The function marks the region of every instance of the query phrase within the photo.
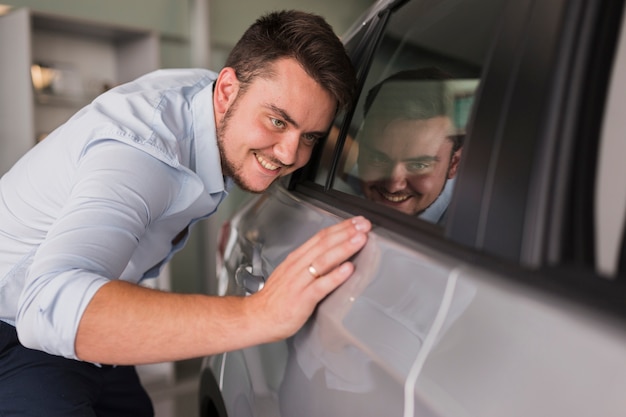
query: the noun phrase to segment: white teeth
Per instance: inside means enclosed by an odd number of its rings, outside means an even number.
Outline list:
[[[406,200],[411,196],[407,195],[397,195],[385,193],[381,193],[385,199],[391,202],[396,203],[402,202]]]
[[[272,170],[272,171],[275,170],[279,169],[280,167],[271,163],[259,155],[256,155],[256,157],[258,161],[265,169]]]

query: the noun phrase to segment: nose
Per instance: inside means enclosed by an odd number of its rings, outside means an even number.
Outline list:
[[[280,161],[283,165],[288,166],[294,165],[297,160],[297,154],[300,141],[300,137],[298,133],[287,133],[282,135],[279,141],[275,144],[273,149],[275,157]]]
[[[395,192],[400,191],[406,188],[407,181],[407,174],[405,169],[402,164],[395,164],[389,172],[388,177],[385,182],[385,188],[390,192]]]

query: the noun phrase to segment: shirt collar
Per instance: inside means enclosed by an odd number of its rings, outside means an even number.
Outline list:
[[[437,199],[426,209],[421,213],[417,216],[421,219],[433,223],[439,223],[441,220],[447,209],[452,196],[452,193],[454,186],[455,179],[448,179],[445,185],[443,190]]]

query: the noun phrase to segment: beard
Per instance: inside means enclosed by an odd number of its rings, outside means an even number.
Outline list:
[[[223,176],[231,178],[238,187],[244,191],[259,194],[265,190],[257,190],[250,187],[244,179],[241,167],[239,167],[226,155],[224,143],[226,139],[226,134],[233,115],[237,108],[238,101],[240,97],[237,96],[231,106],[225,112],[221,125],[216,130],[216,136],[222,169]]]
[[[222,172],[225,177],[230,177],[239,185],[237,179],[238,175],[236,175],[237,170],[233,163],[227,157],[224,150],[225,146],[224,147],[225,136],[230,120],[232,117],[232,111],[236,102],[229,108],[228,108],[224,116],[222,123],[216,130],[216,136],[219,153],[222,166]]]
[[[389,191],[386,185],[387,177],[371,180],[360,179],[360,190],[364,198],[382,205],[385,205],[399,211],[403,212],[408,215],[417,216],[421,215],[435,203],[443,193],[447,184],[452,166],[452,155],[445,170],[446,176],[443,180],[436,197],[427,203],[419,202],[417,205],[404,210],[388,201],[384,194],[398,194]],[[399,194],[402,194],[409,195],[411,199],[418,200],[424,197],[424,193],[421,193],[410,187],[409,190]],[[362,176],[363,172],[359,171],[359,175]],[[361,165],[367,165],[362,162]]]

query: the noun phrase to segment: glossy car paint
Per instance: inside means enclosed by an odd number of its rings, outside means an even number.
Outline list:
[[[398,416],[429,415],[436,416],[621,415],[626,403],[623,389],[626,385],[626,328],[601,313],[514,281],[505,281],[489,272],[443,256],[427,246],[417,244],[387,231],[375,229],[367,245],[355,259],[357,269],[353,277],[321,303],[313,319],[298,333],[287,341],[224,354],[209,359],[207,364],[215,375],[219,375],[226,408],[231,416],[316,416],[337,415]],[[331,208],[309,204],[279,186],[252,202],[233,222],[236,237],[226,257],[229,261],[225,267],[231,277],[241,260],[234,256],[261,242],[271,251],[261,250],[262,269],[265,274],[279,264],[288,253],[316,231],[348,215]],[[602,361],[580,361],[589,355],[600,356]],[[279,228],[273,219],[281,219]]]
[[[302,330],[288,340],[206,358],[200,390],[201,402],[211,398],[220,417],[320,416],[623,416],[626,411],[626,331],[624,316],[581,300],[547,281],[538,283],[552,271],[519,270],[506,262],[494,267],[492,262],[465,250],[444,250],[425,235],[416,240],[375,222],[367,245],[354,259],[357,271],[347,282],[324,300]],[[317,231],[353,215],[315,197],[315,193],[292,191],[284,180],[263,195],[254,198],[231,219],[229,238],[217,278],[221,294],[244,294],[257,289],[252,284],[267,276],[287,255]],[[625,227],[614,221],[603,229],[615,239],[612,229]],[[611,109],[624,109],[624,94],[611,104]],[[624,124],[618,122],[609,129],[623,133]],[[537,254],[519,260],[532,266]],[[626,41],[621,40],[621,57],[626,57]],[[623,154],[625,146],[617,144],[614,152]],[[609,191],[604,206],[613,206]],[[372,10],[363,19],[377,15]],[[618,178],[611,187],[621,186]]]

